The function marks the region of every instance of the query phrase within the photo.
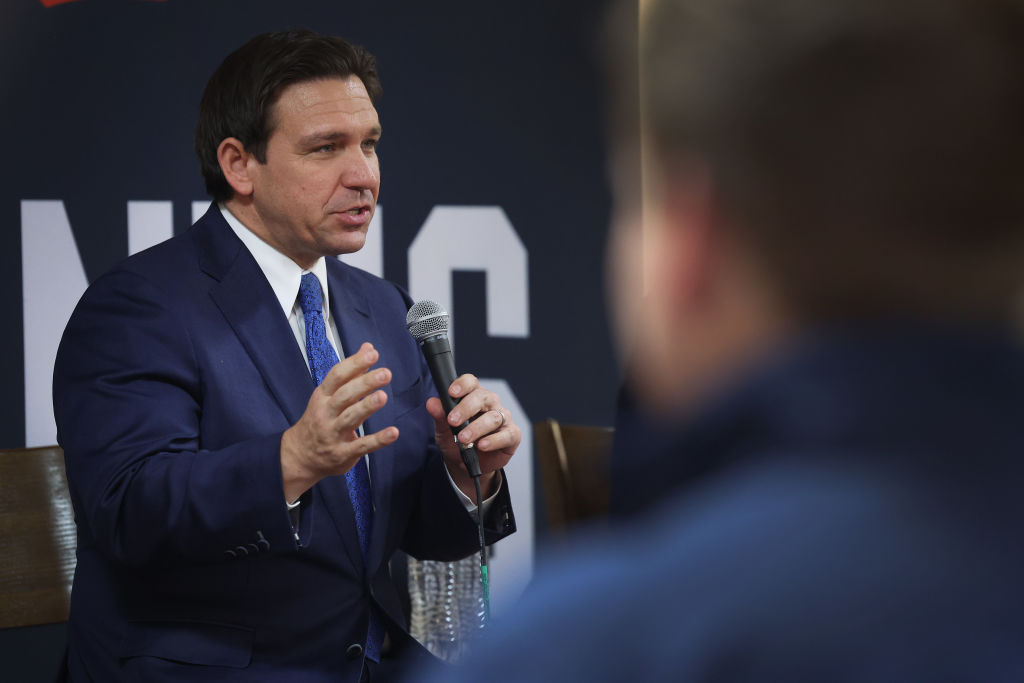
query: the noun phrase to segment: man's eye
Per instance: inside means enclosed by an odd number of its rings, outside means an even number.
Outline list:
[[[366,151],[372,151],[376,149],[379,141],[376,139],[371,139],[363,142],[363,146]]]
[[[334,151],[335,147],[333,144],[325,144],[315,149],[314,151],[319,152],[330,152]]]

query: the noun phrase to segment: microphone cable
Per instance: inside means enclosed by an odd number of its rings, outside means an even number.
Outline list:
[[[481,488],[478,474],[473,477],[476,496],[476,518],[479,542],[480,570],[480,580],[482,592],[482,598],[481,629],[490,621],[490,601],[489,574],[483,517]]]

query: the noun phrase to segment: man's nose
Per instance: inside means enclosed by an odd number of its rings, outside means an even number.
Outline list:
[[[361,190],[373,190],[379,182],[379,172],[375,157],[368,156],[360,150],[350,155],[349,160],[345,167],[341,180],[343,185],[350,189]]]

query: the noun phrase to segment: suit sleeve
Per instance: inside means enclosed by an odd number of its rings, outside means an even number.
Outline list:
[[[93,284],[78,305],[62,337],[54,373],[54,406],[59,441],[65,451],[68,479],[83,542],[94,544],[105,556],[130,565],[223,558],[226,549],[262,541],[294,546],[280,482],[280,433],[262,436],[218,450],[204,450],[200,437],[202,378],[187,327],[176,318],[161,292],[137,273],[116,270]]]

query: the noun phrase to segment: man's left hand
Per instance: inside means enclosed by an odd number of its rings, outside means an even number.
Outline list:
[[[458,447],[453,440],[451,428],[469,420],[469,424],[459,433],[458,438],[462,444],[474,443],[479,458],[482,475],[480,479],[482,495],[486,498],[493,494],[497,480],[496,473],[509,462],[519,445],[522,437],[520,428],[515,424],[508,410],[502,407],[498,395],[481,387],[477,378],[471,374],[463,374],[449,386],[449,393],[454,399],[462,399],[450,414],[446,415],[439,398],[429,398],[426,407],[435,422],[435,439],[445,458],[446,465],[455,483],[471,500],[475,500],[475,490],[472,479],[465,467]]]

